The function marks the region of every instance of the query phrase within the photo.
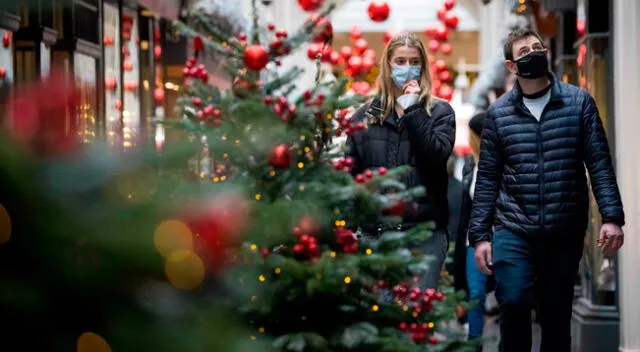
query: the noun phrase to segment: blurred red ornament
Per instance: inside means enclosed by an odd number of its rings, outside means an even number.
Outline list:
[[[429,64],[432,64],[435,60],[434,56],[433,55],[429,55],[429,53],[427,59]]]
[[[362,55],[364,59],[365,58],[367,57],[374,58],[375,60],[376,53],[374,49],[368,48],[370,49],[366,49]]]
[[[448,41],[449,36],[449,32],[447,28],[442,24],[440,24],[436,27],[435,38],[436,39],[437,39],[444,42],[444,41]]]
[[[270,22],[267,26],[267,29],[270,31],[274,31],[276,27],[275,24],[271,23]]]
[[[332,49],[331,46],[327,45],[322,45],[321,47],[322,51],[321,49],[322,59],[321,57],[322,62],[330,62],[331,58]]]
[[[312,42],[317,43],[328,43],[332,40],[333,36],[333,28],[332,24],[327,16],[322,16],[318,14],[312,16],[310,20],[314,23],[316,28],[315,30],[318,34],[312,38]]]
[[[319,224],[314,217],[309,215],[305,215],[299,220],[297,228],[299,229],[301,234],[306,234],[310,236],[315,236],[319,233],[321,229]]]
[[[330,57],[329,61],[331,65],[335,66],[339,64],[340,62],[341,57],[339,53],[336,51],[332,51],[330,55]]]
[[[9,32],[5,31],[3,33],[2,40],[2,44],[4,48],[8,48],[10,44],[11,40],[11,37]]]
[[[197,52],[202,51],[204,48],[204,43],[203,38],[197,35],[193,38],[193,42],[194,50]]]
[[[437,71],[439,72],[444,70],[447,68],[447,64],[446,61],[442,60],[443,59],[439,59],[435,61],[435,66]]]
[[[352,72],[354,75],[358,75],[362,69],[362,66],[363,62],[361,57],[357,56],[352,56],[348,61],[348,67]]]
[[[453,88],[450,86],[445,84],[440,87],[438,96],[442,98],[443,99],[449,101],[452,99],[453,95]]]
[[[353,54],[353,50],[351,47],[344,45],[346,46],[342,46],[340,50],[340,54],[344,60],[348,60]]]
[[[105,80],[105,89],[110,90],[115,90],[117,87],[117,82],[116,78],[112,77],[106,77]]]
[[[6,68],[4,66],[0,66],[0,80],[4,80],[6,77],[7,71],[6,73]]]
[[[425,36],[426,36],[429,38],[435,38],[437,34],[437,28],[439,27],[433,26],[429,26],[424,32]]]
[[[389,216],[402,216],[404,213],[406,209],[407,205],[405,201],[401,199],[396,201],[388,207],[383,210],[383,214]]]
[[[261,70],[267,65],[269,58],[268,53],[266,49],[260,45],[251,45],[246,48],[243,55],[243,61],[246,67],[252,70],[257,71]]]
[[[125,81],[123,86],[126,91],[135,91],[138,87],[138,83],[135,81]]]
[[[395,31],[394,31],[389,30],[384,33],[384,44],[386,44],[392,40],[398,33]]]
[[[244,32],[240,32],[238,35],[238,39],[241,41],[246,41],[247,39],[247,34]]]
[[[459,18],[452,12],[446,12],[445,16],[443,21],[446,26],[447,27],[454,30],[458,27],[459,22]]]
[[[442,21],[444,20],[445,16],[446,12],[447,14],[447,10],[446,8],[442,8],[438,10],[437,11],[437,18]]]
[[[286,30],[282,29],[280,30],[278,30],[275,34],[276,37],[282,39],[286,39],[288,36],[288,32]]]
[[[154,55],[156,59],[160,58],[162,55],[162,47],[158,45],[157,44],[154,48]]]
[[[154,89],[154,98],[157,103],[160,103],[164,101],[165,96],[165,92],[163,88],[161,87],[159,87]]]
[[[315,11],[322,7],[324,3],[324,0],[298,0],[299,7],[304,11],[309,12]]]
[[[75,80],[69,79],[61,72],[53,71],[46,80],[42,80],[29,84],[25,84],[18,90],[5,102],[6,114],[3,121],[12,133],[10,135],[39,155],[56,155],[67,154],[77,151],[79,142],[75,120],[68,120],[66,116],[75,116],[77,107],[80,102],[80,93],[75,84]]]
[[[293,159],[291,152],[289,148],[286,144],[281,144],[274,147],[269,156],[268,161],[270,166],[276,169],[286,169],[290,167],[292,163]]]
[[[104,36],[103,39],[103,44],[106,46],[110,46],[114,44],[114,39],[112,37],[108,36]]]
[[[207,263],[209,268],[215,268],[223,264],[225,258],[224,254],[229,247],[239,244],[242,240],[243,234],[249,222],[250,204],[240,194],[232,193],[227,193],[214,196],[209,200],[186,209],[183,217],[185,222],[198,240],[198,248],[203,260]]]
[[[443,43],[440,48],[441,52],[445,55],[450,55],[452,52],[452,48],[451,44],[447,43]]]
[[[576,26],[577,36],[580,37],[584,36],[586,32],[586,21],[583,19],[577,19],[576,24]]]
[[[159,42],[161,38],[161,32],[159,27],[155,27],[153,31],[154,42]]]
[[[357,55],[362,54],[368,47],[368,42],[366,39],[362,38],[361,38],[357,40],[356,41],[354,45],[355,51]]]
[[[125,71],[129,71],[133,70],[133,63],[129,60],[125,60],[123,64],[123,68]]]
[[[367,56],[362,58],[362,70],[366,72],[368,72],[375,64],[375,59],[371,57]]]
[[[440,42],[438,40],[432,39],[428,42],[428,49],[431,53],[435,53],[439,50],[440,46]]]
[[[439,80],[442,82],[447,83],[451,81],[453,77],[452,76],[451,72],[447,70],[443,70],[445,71],[440,72],[439,76]]]
[[[445,0],[444,5],[445,9],[447,10],[451,10],[456,4],[455,0]]]
[[[440,80],[436,79],[435,78],[432,82],[432,93],[436,95],[437,95],[442,84]]]
[[[122,100],[118,99],[117,99],[114,104],[114,109],[118,111],[121,111],[123,106]]]
[[[352,87],[353,92],[357,94],[363,95],[367,95],[369,92],[371,88],[371,86],[368,82],[364,81],[360,81],[356,82],[353,82]]]
[[[389,17],[391,9],[388,4],[385,0],[374,0],[369,3],[368,9],[368,14],[371,20],[375,22],[381,22],[385,21]]]
[[[354,42],[359,39],[360,39],[362,35],[362,31],[360,29],[357,25],[354,25],[350,31],[350,38],[352,42]]]
[[[321,53],[322,51],[322,44],[313,43],[309,45],[307,51],[307,55],[310,60],[316,60],[317,55]]]

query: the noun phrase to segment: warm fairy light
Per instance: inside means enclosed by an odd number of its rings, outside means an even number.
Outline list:
[[[332,119],[333,117],[334,116],[330,113],[329,112],[326,116],[327,119]]]
[[[309,151],[311,150],[308,146],[304,148],[304,150],[306,153],[311,152]]]
[[[435,325],[434,322],[430,322],[426,325],[431,329],[433,329]]]
[[[218,177],[214,177],[213,180],[214,183],[216,183],[220,181],[220,178]]]
[[[304,167],[304,163],[303,162],[299,162],[297,165],[298,168],[302,169]]]
[[[266,281],[266,277],[265,276],[261,274],[262,275],[259,275],[258,279],[261,283],[262,282]]]
[[[300,192],[301,190],[301,192],[305,190],[305,186],[304,185],[300,185],[298,188]]]
[[[367,256],[368,255],[370,255],[374,252],[373,251],[371,248],[367,248],[365,252]]]
[[[227,141],[227,136],[226,135],[222,135],[221,138],[221,140],[225,141],[226,139]]]
[[[258,333],[264,333],[265,329],[264,327],[259,327],[258,331],[260,332]]]
[[[180,250],[193,250],[193,237],[192,233],[186,224],[178,220],[164,220],[156,227],[154,235],[154,243],[156,248],[163,257],[167,257],[173,252]]]
[[[280,274],[281,272],[281,268],[277,267],[274,269],[275,274]]]
[[[225,181],[226,179],[226,175],[225,177],[224,175],[220,177],[220,181]]]
[[[229,157],[228,153],[223,153],[222,157],[224,158],[222,159],[227,159]]]
[[[172,253],[167,259],[165,263],[165,272],[168,279],[174,287],[187,290],[194,289],[201,285],[204,279],[205,273],[204,264],[197,254],[189,250],[181,250]]]
[[[254,302],[257,300],[257,296],[253,295],[251,298],[251,301]]]
[[[412,315],[415,319],[418,315],[418,313],[414,311],[412,314]]]
[[[340,220],[340,219],[335,221],[335,226],[339,226],[338,227],[342,226],[346,226],[346,221],[344,220]]]
[[[377,305],[373,305],[371,309],[373,310],[371,311],[377,312],[379,310],[379,306]]]
[[[301,141],[304,141],[306,138],[307,137],[303,135],[299,135],[301,136],[299,137]]]
[[[233,142],[236,144],[240,144],[240,140],[238,139]]]
[[[251,250],[255,251],[256,249],[257,251],[257,245],[255,244],[251,244],[250,246]]]
[[[256,340],[256,336],[250,336],[250,339],[254,341]]]
[[[403,311],[406,311],[404,312],[408,311],[409,307],[405,305],[402,307]]]
[[[347,275],[344,279],[344,283],[347,284],[349,284],[351,282],[351,278],[348,276]]]
[[[11,236],[11,220],[9,215],[5,207],[0,203],[0,244],[6,243],[10,240]]]
[[[270,176],[272,177],[276,175],[276,171],[275,170],[271,170],[269,173],[269,177]]]
[[[76,352],[110,352],[112,351],[108,343],[100,336],[92,332],[85,332],[78,338],[76,348]]]
[[[336,257],[337,253],[334,251],[333,250],[330,254],[331,257]]]
[[[256,195],[255,193],[255,198],[256,200],[260,200],[262,197],[263,196],[259,193],[257,193]]]

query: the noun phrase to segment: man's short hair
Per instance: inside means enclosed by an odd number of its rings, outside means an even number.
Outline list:
[[[544,46],[544,42],[542,38],[538,33],[533,30],[526,28],[519,28],[514,30],[509,33],[506,40],[504,44],[504,55],[506,60],[513,60],[514,56],[513,55],[513,43],[521,39],[526,37],[533,36],[539,39]]]

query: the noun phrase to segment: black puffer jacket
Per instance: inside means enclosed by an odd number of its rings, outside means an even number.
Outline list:
[[[589,173],[593,190],[604,223],[624,224],[624,214],[606,136],[593,98],[585,91],[557,80],[555,76],[550,75],[552,83],[550,100],[542,114],[540,123],[531,115],[523,104],[521,91],[518,86],[498,99],[489,109],[482,134],[481,151],[472,212],[469,237],[472,245],[479,241],[489,240],[491,227],[504,228],[525,236],[553,235],[583,235],[587,225],[589,200],[585,166]]]
[[[419,207],[407,207],[403,220],[405,224],[414,224],[429,221],[435,221],[439,228],[446,228],[448,220],[447,188],[448,178],[446,164],[453,147],[455,136],[455,120],[454,111],[448,103],[438,100],[432,104],[431,113],[427,114],[423,103],[416,104],[406,109],[403,117],[398,119],[394,112],[381,123],[377,122],[383,112],[378,99],[374,99],[371,103],[365,105],[357,111],[353,118],[357,121],[367,121],[368,129],[357,132],[347,140],[347,154],[355,159],[355,166],[352,171],[354,175],[369,169],[384,167],[391,169],[399,166],[410,165],[414,167],[413,171],[401,180],[408,188],[424,186],[427,195],[416,200]]]

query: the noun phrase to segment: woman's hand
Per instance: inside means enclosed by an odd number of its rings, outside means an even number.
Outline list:
[[[411,80],[404,85],[403,89],[403,93],[406,94],[417,94],[419,95],[421,91],[419,84],[416,80]]]

